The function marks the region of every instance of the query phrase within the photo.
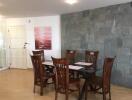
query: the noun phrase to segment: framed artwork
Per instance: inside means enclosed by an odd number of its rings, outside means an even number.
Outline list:
[[[50,26],[45,26],[47,27],[36,27],[34,28],[35,36],[35,49],[42,49],[51,50],[52,44],[52,30]]]

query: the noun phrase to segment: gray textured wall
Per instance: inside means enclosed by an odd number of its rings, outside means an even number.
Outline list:
[[[128,4],[124,4],[113,6],[107,7],[91,10],[84,11],[75,13],[65,14],[61,16],[61,26],[62,32],[61,36],[62,42],[62,56],[66,49],[72,49],[79,50],[78,56],[77,60],[78,59],[84,60],[84,50],[88,49],[93,50],[99,50],[99,53],[98,66],[101,66],[103,62],[104,57],[107,56],[117,56],[113,69],[112,74],[112,82],[115,84],[122,85],[128,87],[132,87],[132,8],[129,2]]]

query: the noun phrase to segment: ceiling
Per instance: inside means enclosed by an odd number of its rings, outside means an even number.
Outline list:
[[[42,16],[46,16],[62,14],[74,12],[86,10],[91,9],[102,7],[108,6],[109,5],[113,5],[122,3],[131,2],[132,0],[78,0],[78,3],[74,5],[69,5],[64,2],[64,0],[0,0],[0,15],[8,17],[31,17]]]

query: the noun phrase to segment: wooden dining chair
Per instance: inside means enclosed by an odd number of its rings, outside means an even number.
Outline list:
[[[85,62],[93,63],[94,64],[90,67],[93,67],[95,70],[97,66],[97,62],[99,51],[92,51],[86,50],[85,53]]]
[[[76,50],[66,50],[65,57],[67,60],[69,65],[74,65],[75,62]],[[74,71],[70,71],[70,75],[73,79],[74,78],[78,77],[78,74]]]
[[[66,52],[65,56],[68,61],[69,64],[73,65],[75,62],[76,50],[66,50]]]
[[[87,50],[85,50],[85,62],[92,63],[94,63],[90,66],[85,66],[86,70],[87,69],[91,68],[95,70],[95,74],[94,72],[93,77],[90,78],[92,79],[96,74],[97,62],[99,51]],[[90,83],[88,86],[89,90],[88,88],[88,91],[93,91],[94,88],[92,84]]]
[[[67,59],[63,58],[53,58],[52,56],[53,63],[55,67],[55,80],[56,78],[55,82],[56,80],[55,85],[55,100],[57,100],[58,94],[58,93],[65,94],[65,100],[68,100],[68,96],[70,92],[76,91],[76,90],[80,92],[80,79],[71,79],[69,76],[69,70],[68,63]],[[74,88],[73,90],[70,86],[72,85],[73,88],[75,85],[76,89]]]
[[[105,57],[103,68],[103,72],[102,77],[94,76],[96,77],[92,80],[92,84],[94,84],[96,88],[95,87],[95,92],[103,94],[103,100],[106,100],[106,95],[109,94],[109,100],[111,100],[111,87],[110,82],[111,84],[110,80],[111,82],[111,74],[113,63],[115,58],[111,58],[107,57],[106,59]],[[99,90],[102,89],[102,92],[98,92],[98,90]]]
[[[47,83],[47,80],[51,78],[54,80],[54,74],[48,73],[46,72],[44,67],[46,66],[42,65],[42,62],[41,55],[31,55],[32,65],[33,63],[34,77],[34,89],[33,90],[35,94],[35,88],[36,84],[38,86],[40,86],[40,95],[43,95],[43,88],[46,87]]]
[[[32,51],[33,53],[33,55],[40,54],[41,56],[42,62],[46,61],[45,60],[44,54],[44,50],[36,50]],[[46,72],[49,72],[53,74],[53,68],[50,66],[46,66],[45,68]]]

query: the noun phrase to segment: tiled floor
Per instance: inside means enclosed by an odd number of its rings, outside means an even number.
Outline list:
[[[52,85],[44,89],[44,95],[42,96],[39,95],[39,87],[34,95],[33,90],[33,74],[32,70],[24,70],[12,69],[10,70],[0,71],[0,100],[54,100],[54,89]],[[116,86],[112,86],[112,100],[132,100],[132,89],[129,89],[121,87]],[[98,94],[89,93],[88,96],[88,100],[102,100],[102,96]],[[77,100],[78,94],[76,93],[72,93],[74,94],[70,94],[70,96],[69,100]],[[59,95],[59,99],[57,100],[64,100],[64,95]]]

